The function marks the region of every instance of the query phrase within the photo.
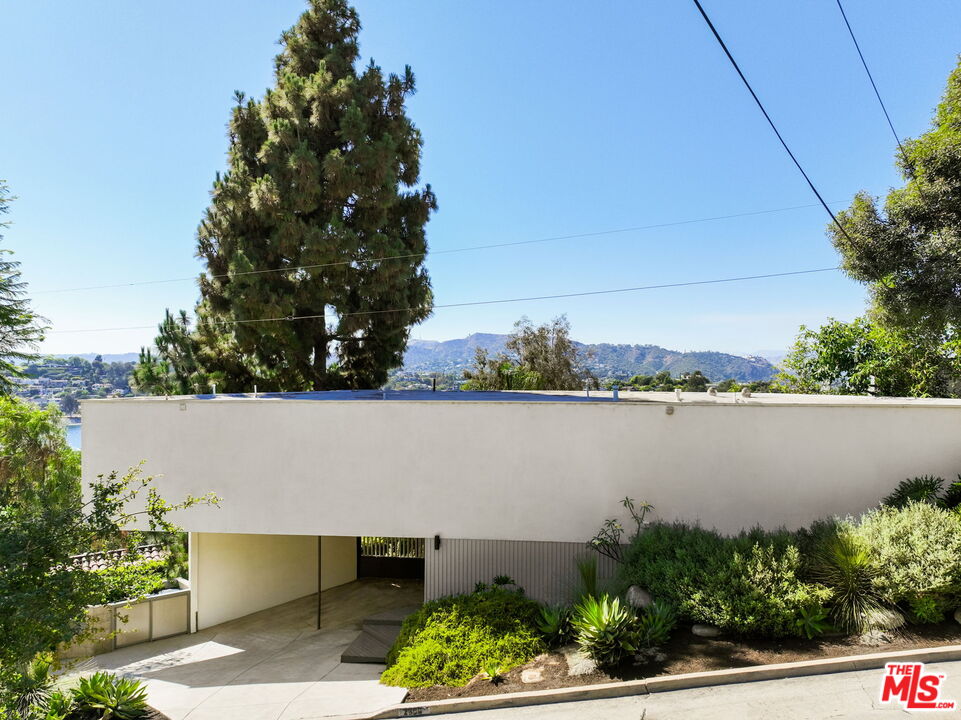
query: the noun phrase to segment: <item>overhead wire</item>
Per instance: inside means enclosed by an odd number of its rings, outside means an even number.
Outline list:
[[[580,297],[625,293],[661,289],[720,284],[821,273],[839,270],[838,266],[827,267],[703,280],[666,283],[629,287],[500,299],[483,300],[441,304],[435,304],[432,309],[443,309]],[[209,324],[222,325],[231,325],[323,319],[373,315],[397,312],[409,312],[421,308],[407,307],[330,314],[324,313],[294,316],[223,320],[206,320]],[[151,329],[156,325],[133,326],[56,330],[47,331],[56,334],[125,331]]]
[[[699,0],[692,0],[720,46],[759,108],[785,150],[832,221],[844,237],[851,243],[855,244],[826,202],[819,191],[790,148],[744,74]]]
[[[276,273],[287,273],[347,265],[357,263],[368,264],[397,259],[408,259],[419,257],[510,247],[627,233],[754,216],[818,207],[818,203],[745,212],[606,230],[545,237],[525,240],[434,250],[429,252],[404,254],[306,265],[291,266],[206,275],[210,279],[222,279]],[[122,288],[149,285],[193,281],[199,276],[195,276],[157,279],[31,291],[31,295],[62,293]]]

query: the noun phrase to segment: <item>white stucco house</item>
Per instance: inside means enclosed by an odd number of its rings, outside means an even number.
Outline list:
[[[161,476],[157,486],[168,499],[214,492],[223,499],[219,507],[195,507],[173,519],[190,532],[191,614],[194,631],[353,580],[357,575],[358,536],[423,538],[425,597],[472,589],[475,582],[502,573],[514,576],[535,598],[550,599],[565,591],[574,559],[606,518],[622,515],[621,499],[627,496],[655,504],[658,519],[695,521],[731,533],[753,526],[796,528],[824,515],[856,513],[874,505],[902,479],[926,473],[954,478],[961,469],[961,401],[827,396],[644,393],[509,393],[344,391],[319,393],[130,398],[83,402],[83,479],[145,462],[146,473]]]

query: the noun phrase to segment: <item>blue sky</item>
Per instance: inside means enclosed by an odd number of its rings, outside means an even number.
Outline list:
[[[434,186],[441,207],[427,228],[435,251],[799,206],[815,202],[690,3],[401,0],[360,0],[362,54],[392,72],[411,64],[419,82],[408,112],[424,134],[423,179]],[[0,173],[16,196],[4,245],[15,250],[39,309],[53,324],[45,352],[133,352],[153,338],[151,329],[75,333],[63,331],[156,324],[166,308],[192,308],[198,292],[191,281],[82,292],[47,292],[64,288],[195,276],[194,236],[215,172],[225,167],[225,125],[235,88],[259,96],[270,84],[277,37],[303,10],[301,1],[158,3],[5,1],[0,29],[0,66],[5,67],[0,125]],[[494,250],[434,255],[427,260],[438,304],[687,281],[830,266],[838,260],[824,233],[824,210],[808,207],[783,212]],[[833,0],[800,3],[708,0],[704,5],[781,130],[825,197],[840,209],[862,187],[877,195],[900,183],[892,162],[894,144]],[[713,349],[742,354],[787,348],[801,323],[818,324],[828,316],[849,319],[863,310],[864,289],[837,273],[584,298],[438,310],[412,337],[445,339],[477,332],[506,332],[522,313],[538,322],[566,312],[578,340],[658,344],[677,349]],[[844,5],[899,132],[910,137],[926,129],[960,48],[961,4],[945,0],[921,3],[848,0]]]

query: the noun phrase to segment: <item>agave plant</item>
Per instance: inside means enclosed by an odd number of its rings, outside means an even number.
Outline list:
[[[600,666],[615,666],[627,656],[637,651],[637,638],[636,619],[631,610],[622,604],[618,598],[605,594],[600,597],[587,596],[574,606],[571,623],[579,646]]]
[[[90,714],[98,720],[137,720],[147,715],[147,691],[140,681],[112,675],[105,672],[99,672],[91,676],[80,679],[77,687],[72,690],[75,707],[82,714]]]
[[[540,606],[540,616],[537,622],[539,630],[550,647],[558,647],[567,643],[571,638],[570,610],[561,606],[545,606]]]
[[[75,707],[72,695],[58,690],[50,694],[46,704],[46,713],[41,715],[42,720],[67,720],[73,712]]]
[[[662,645],[669,639],[670,635],[676,624],[676,615],[672,607],[665,603],[656,601],[641,611],[637,619],[637,646],[650,648]]]

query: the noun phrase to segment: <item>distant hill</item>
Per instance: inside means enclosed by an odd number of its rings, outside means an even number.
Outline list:
[[[101,354],[102,361],[107,363],[116,362],[137,362],[139,359],[139,353],[123,353],[119,354]],[[97,353],[76,353],[74,354],[58,354],[51,356],[59,358],[68,359],[74,357],[79,357],[88,361],[92,361],[97,357]]]
[[[666,369],[674,375],[699,370],[710,379],[716,381],[733,377],[741,382],[769,380],[773,377],[775,368],[768,360],[758,356],[744,357],[711,351],[685,352],[669,350],[655,345],[601,344],[577,344],[580,350],[594,352],[588,367],[601,378],[612,377],[629,377],[636,374],[652,374]],[[403,372],[441,372],[458,374],[472,365],[476,347],[482,347],[495,354],[504,350],[507,335],[476,333],[465,338],[443,341],[410,340],[403,365]]]

